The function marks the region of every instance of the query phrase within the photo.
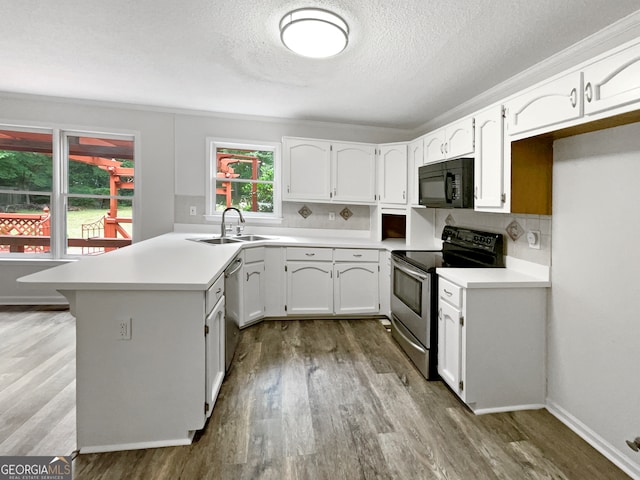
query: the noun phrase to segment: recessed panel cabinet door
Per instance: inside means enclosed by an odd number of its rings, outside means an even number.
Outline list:
[[[460,311],[446,302],[439,300],[438,323],[438,372],[442,378],[455,392],[459,393],[459,389],[461,362],[461,326],[460,321],[461,315]]]
[[[407,198],[407,144],[395,145],[382,145],[380,149],[379,166],[379,177],[380,199],[380,203],[397,204],[406,204]]]
[[[511,100],[506,104],[508,119],[508,133],[512,135],[533,130],[549,131],[553,129],[553,125],[582,117],[583,111],[582,78],[582,72],[574,72],[541,85]]]
[[[259,320],[265,316],[265,262],[255,262],[257,263],[246,264],[243,268],[243,280],[244,284],[243,289],[244,316],[241,322],[241,327]]]
[[[329,142],[301,139],[292,139],[284,138],[283,143],[283,200],[308,200],[329,201],[331,197],[331,154]]]
[[[474,119],[470,117],[450,124],[445,127],[445,142],[444,149],[446,157],[450,159],[464,156],[473,155],[474,151]]]
[[[378,263],[364,263],[341,263],[335,265],[334,292],[334,306],[336,314],[353,314],[378,313],[379,309],[378,280]]]
[[[287,263],[287,314],[291,315],[304,314],[333,314],[333,262],[299,262],[295,261]]]
[[[445,141],[445,132],[443,128],[430,133],[424,137],[424,165],[434,163],[445,159],[444,145]]]
[[[475,116],[475,139],[474,185],[475,210],[481,210],[495,211],[503,208],[504,178],[504,158],[503,121],[502,106],[498,105],[483,111]]]
[[[584,105],[585,114],[591,114],[626,105],[640,102],[640,44],[636,44],[601,60],[589,66],[584,69]]]
[[[376,187],[376,165],[375,146],[371,145],[345,144],[333,143],[332,149],[333,183],[334,188],[332,197],[334,201],[339,201],[365,203],[375,203]]]
[[[412,142],[408,145],[408,167],[410,168],[408,189],[409,191],[409,196],[411,204],[415,205],[419,205],[419,188],[418,181],[419,169],[424,163],[424,142],[423,138],[421,138]]]
[[[206,364],[205,373],[206,377],[205,384],[205,402],[209,405],[206,414],[208,418],[211,414],[225,375],[225,301],[224,296],[216,305],[213,311],[205,320],[206,330],[205,340],[206,344],[205,352]]]

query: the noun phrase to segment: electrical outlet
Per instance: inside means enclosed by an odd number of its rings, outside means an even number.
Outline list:
[[[123,319],[118,319],[117,324],[117,340],[131,340],[131,336],[132,318],[127,318]]]
[[[541,249],[541,236],[540,231],[531,230],[533,231],[527,231],[527,240],[529,248],[537,249]]]
[[[329,212],[328,217],[330,221],[334,221],[335,219],[335,212]]]
[[[190,206],[189,212],[190,216],[195,216],[197,214],[197,210],[196,206]]]

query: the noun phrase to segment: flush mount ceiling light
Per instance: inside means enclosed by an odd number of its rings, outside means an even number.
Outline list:
[[[313,8],[302,8],[287,13],[280,22],[281,39],[284,45],[292,51],[300,55],[313,58],[324,58],[333,56],[341,52],[347,46],[349,30],[347,23],[339,16],[326,10]]]

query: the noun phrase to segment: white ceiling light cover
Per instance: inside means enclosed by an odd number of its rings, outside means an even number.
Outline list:
[[[340,17],[326,10],[311,8],[305,8],[291,11],[283,17],[280,23],[281,38],[284,45],[294,52],[300,55],[313,58],[326,58],[340,53],[347,46],[349,29],[347,23]]]

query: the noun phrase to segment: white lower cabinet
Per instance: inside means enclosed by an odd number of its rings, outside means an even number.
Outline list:
[[[335,315],[378,314],[380,310],[379,283],[379,263],[377,250],[357,249],[338,249],[291,247],[286,249],[286,264],[285,269],[287,290],[285,310],[287,315]]]
[[[205,341],[206,345],[205,352],[206,363],[205,370],[206,381],[205,382],[205,411],[208,418],[211,414],[216,400],[225,376],[225,300],[223,296],[218,301],[211,312],[206,318],[205,323]]]
[[[313,314],[333,314],[333,262],[319,261],[288,261],[286,266],[287,280],[287,301],[286,310],[288,315]]]
[[[438,330],[438,371],[444,382],[477,414],[526,409],[543,408],[545,403],[545,347],[546,289],[533,287],[497,288],[464,288],[441,277],[439,281]]]
[[[380,311],[379,290],[379,271],[378,252],[374,250],[341,249],[334,252],[335,263],[334,270],[334,313],[338,315],[353,314],[375,314]]]
[[[244,327],[261,319],[265,316],[265,247],[247,248],[243,253],[244,255],[244,262],[242,274],[242,311],[240,317],[240,328]]]

